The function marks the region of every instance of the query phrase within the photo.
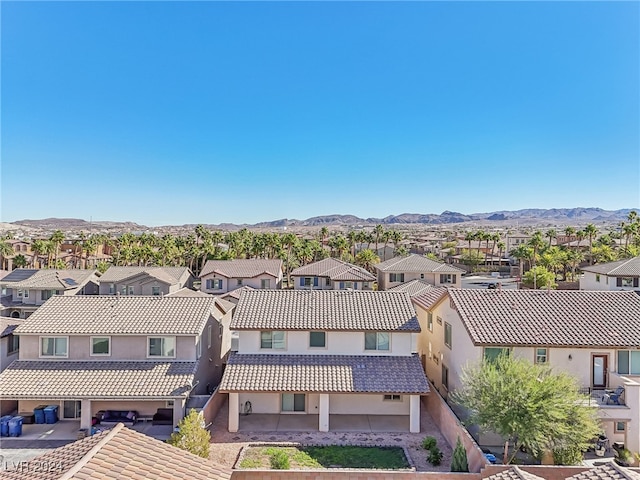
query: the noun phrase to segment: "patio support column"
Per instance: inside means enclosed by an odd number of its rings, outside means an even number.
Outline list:
[[[173,411],[173,418],[174,426],[178,425],[179,422],[183,419],[185,414],[184,410],[186,399],[182,398],[177,398],[174,400]]]
[[[633,452],[638,452],[640,449],[640,383],[625,376],[624,388],[625,386],[624,400],[629,409],[628,416],[629,414],[630,419],[627,423],[625,446],[628,449]]]
[[[324,432],[329,432],[329,394],[320,394],[319,399],[319,431]]]
[[[410,433],[420,433],[420,395],[410,395]]]
[[[83,399],[85,400],[81,400],[81,411],[80,428],[85,429],[90,429],[92,425],[92,417],[91,404],[91,400],[87,399]]]
[[[228,432],[237,432],[239,428],[239,393],[230,392],[228,400],[228,413],[229,417],[228,422]]]

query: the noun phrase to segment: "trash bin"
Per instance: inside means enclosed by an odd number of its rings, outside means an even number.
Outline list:
[[[34,413],[35,421],[36,424],[45,424],[45,420],[44,409],[48,406],[44,405],[40,405],[34,409]]]
[[[9,420],[13,417],[10,415],[6,415],[1,417],[0,418],[0,436],[4,437],[8,437],[9,435]]]
[[[53,424],[57,422],[58,420],[58,408],[60,408],[56,405],[49,405],[51,406],[47,406],[44,410],[45,422],[47,424]]]
[[[9,422],[9,436],[14,437],[18,437],[22,435],[23,416],[13,416]]]

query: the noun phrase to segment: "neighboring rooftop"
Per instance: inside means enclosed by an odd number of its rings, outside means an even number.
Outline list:
[[[117,283],[142,273],[145,273],[167,283],[174,284],[178,283],[183,276],[190,274],[190,270],[186,267],[159,267],[125,266],[110,266],[100,278],[100,283]]]
[[[613,276],[640,277],[640,256],[632,258],[608,263],[598,264],[590,266],[582,267],[581,270],[588,272]]]
[[[57,468],[3,470],[3,478],[10,480],[95,480],[140,479],[151,478],[159,480],[227,480],[231,478],[231,470],[158,440],[127,428],[122,424],[117,424],[114,428],[74,442],[46,453],[31,460],[29,465],[49,465]]]
[[[238,301],[243,292],[250,290],[254,290],[254,288],[250,286],[245,285],[245,286],[236,289],[229,292],[225,294],[220,295],[219,298],[226,299],[231,298],[229,299],[234,299]]]
[[[399,256],[375,265],[376,269],[383,272],[397,272],[401,273],[405,272],[425,273],[429,272],[446,273],[455,273],[462,274],[464,271],[452,265],[435,261],[424,256],[416,254],[411,254],[407,256]]]
[[[13,332],[17,326],[21,324],[24,320],[23,319],[8,317],[0,317],[0,338],[7,336]]]
[[[371,282],[376,280],[376,277],[366,270],[360,267],[341,260],[330,257],[295,269],[291,272],[291,276],[305,276],[328,277],[334,281],[367,281]]]
[[[43,269],[16,269],[2,279],[0,283],[4,284],[8,287],[14,289],[41,289],[64,290],[77,288],[87,281],[92,275],[96,274],[96,270],[71,269],[67,270]]]
[[[408,293],[404,292],[375,291],[317,290],[250,290],[244,292],[240,298],[230,328],[234,330],[278,329],[287,330],[316,330],[369,331],[393,331],[420,332],[420,327]]]
[[[419,295],[436,292],[439,294],[447,290],[443,287],[436,287],[424,281],[424,280],[415,279],[410,281],[396,286],[388,290],[389,291],[407,292],[412,298]]]
[[[575,291],[455,289],[450,288],[448,294],[472,340],[477,345],[568,346],[593,347],[640,347],[640,296],[632,291]]]
[[[219,391],[290,392],[355,393],[379,393],[424,394],[429,393],[429,387],[418,356],[292,355],[240,354],[235,353],[230,356]]]
[[[215,297],[123,296],[118,295],[98,296],[53,296],[33,313],[18,329],[17,334],[151,334],[199,335],[217,303]]]
[[[235,259],[233,260],[208,260],[205,265],[200,274],[201,278],[214,273],[227,278],[253,278],[263,274],[267,274],[273,277],[277,278],[281,275],[283,261],[278,259]]]
[[[198,362],[110,361],[15,360],[0,375],[0,398],[23,399],[47,397],[51,399],[78,398],[140,398],[177,397],[189,392]]]

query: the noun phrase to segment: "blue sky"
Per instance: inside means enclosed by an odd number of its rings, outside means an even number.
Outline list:
[[[640,2],[583,2],[239,2],[5,2],[0,3],[2,28],[2,113],[1,221],[57,216],[138,222],[148,225],[233,222],[238,223],[339,213],[381,217],[407,212],[436,213],[448,210],[470,213],[515,209],[590,206],[612,209],[640,207]]]

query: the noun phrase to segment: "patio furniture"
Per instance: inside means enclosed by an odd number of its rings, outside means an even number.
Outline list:
[[[625,405],[621,400],[621,396],[624,392],[624,386],[620,386],[613,390],[605,390],[605,393],[602,398],[602,403],[607,405],[611,404],[620,405]]]
[[[138,418],[138,412],[134,410],[105,410],[97,412],[96,416],[101,424],[105,424],[128,423],[135,424]]]

